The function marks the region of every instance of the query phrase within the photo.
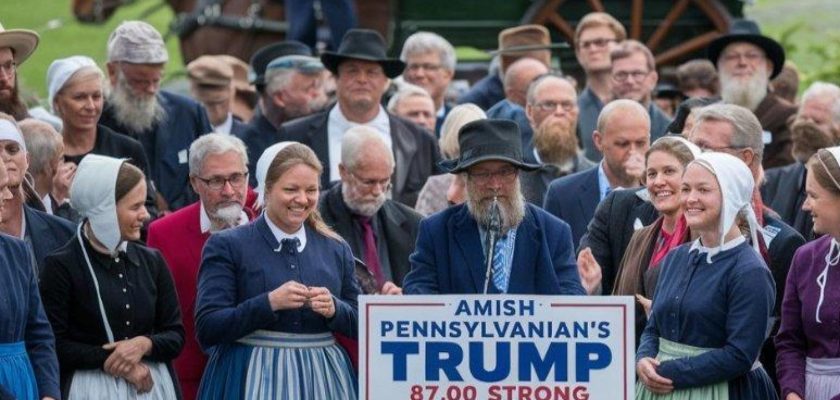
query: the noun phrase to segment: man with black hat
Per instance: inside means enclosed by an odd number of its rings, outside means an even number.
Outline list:
[[[467,200],[465,204],[455,206],[422,220],[414,253],[410,257],[411,271],[404,280],[403,292],[407,294],[498,293],[519,294],[585,295],[576,267],[570,229],[567,224],[534,205],[525,202],[520,190],[519,171],[534,171],[540,166],[523,162],[519,128],[513,121],[489,119],[468,123],[459,131],[460,159],[442,161],[441,166],[451,173],[462,174],[466,180]],[[493,248],[491,262],[486,262],[487,248]]]
[[[763,128],[764,156],[761,166],[768,168],[787,165],[794,162],[791,150],[791,139],[787,121],[796,111],[796,107],[769,91],[769,82],[781,72],[785,61],[785,51],[779,43],[768,37],[761,35],[758,25],[752,20],[735,20],[732,25],[729,33],[714,40],[708,47],[708,58],[718,67],[723,102],[742,106],[752,111],[757,117]]]
[[[363,29],[352,29],[345,35],[337,52],[324,52],[321,57],[323,65],[335,75],[337,104],[326,111],[283,124],[280,136],[287,140],[297,141],[307,145],[313,149],[326,169],[321,176],[322,187],[327,188],[330,182],[340,179],[339,170],[341,143],[344,132],[351,127],[365,125],[378,131],[394,154],[396,164],[392,181],[393,185],[391,198],[413,208],[418,194],[428,177],[439,172],[436,162],[441,158],[435,138],[412,123],[387,112],[380,104],[390,78],[394,78],[403,72],[405,65],[402,61],[387,57],[384,39],[375,31]]]

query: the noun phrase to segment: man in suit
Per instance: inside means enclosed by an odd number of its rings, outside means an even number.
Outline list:
[[[179,300],[186,336],[185,347],[173,365],[178,376],[185,400],[191,400],[195,398],[207,357],[201,350],[195,338],[194,308],[198,272],[203,246],[212,233],[248,223],[251,211],[244,208],[247,189],[247,156],[243,142],[234,136],[212,133],[201,137],[191,144],[189,165],[191,185],[199,197],[198,201],[152,223],[148,231],[148,246],[160,250],[172,274]]]
[[[99,122],[108,128],[136,139],[142,144],[149,162],[149,176],[157,189],[159,210],[161,214],[179,209],[193,202],[196,198],[189,185],[188,150],[191,143],[199,136],[213,130],[203,106],[194,100],[159,89],[164,67],[169,57],[161,35],[149,24],[139,21],[125,21],[109,36],[107,68],[112,91],[108,98]]]
[[[573,244],[577,247],[599,203],[613,190],[620,188],[630,188],[639,186],[644,167],[644,155],[650,145],[650,118],[646,109],[635,101],[621,98],[608,104],[601,111],[593,137],[595,145],[603,155],[603,159],[596,168],[559,178],[550,184],[545,198],[544,209],[568,223],[572,231]]]
[[[467,199],[465,204],[452,207],[422,220],[415,251],[410,258],[412,268],[404,283],[404,292],[408,294],[456,294],[497,293],[520,294],[585,294],[573,258],[574,250],[567,225],[539,208],[525,202],[521,193],[518,174],[519,170],[535,170],[540,166],[523,162],[518,127],[514,122],[505,120],[479,120],[464,125],[459,132],[460,158],[441,163],[449,172],[466,175]]]
[[[325,169],[321,177],[322,187],[327,188],[330,182],[340,179],[339,167],[342,137],[349,128],[360,125],[368,126],[377,130],[393,152],[396,163],[392,184],[392,198],[413,208],[420,190],[428,177],[439,172],[437,161],[441,158],[435,138],[412,123],[388,113],[380,104],[388,83],[388,78],[394,78],[403,72],[405,65],[401,60],[387,58],[384,38],[375,31],[363,29],[353,29],[346,34],[337,52],[323,52],[321,59],[323,65],[335,75],[337,104],[326,111],[283,124],[280,136],[287,140],[296,141],[307,145],[314,150]]]
[[[214,132],[241,136],[246,127],[244,123],[235,118],[232,112],[232,106],[235,93],[233,82],[234,71],[232,66],[222,56],[205,55],[194,60],[187,65],[187,74],[190,84],[190,91],[193,97],[201,103],[207,111],[209,120]]]
[[[387,199],[386,193],[390,185],[394,167],[393,155],[377,131],[369,127],[360,126],[349,129],[344,135],[339,170],[342,181],[324,193],[319,204],[319,210],[325,222],[329,225],[347,241],[355,257],[363,260],[376,280],[379,292],[386,294],[400,294],[404,278],[410,268],[407,255],[414,251],[418,227],[422,216],[403,204]]]
[[[523,193],[527,201],[539,205],[543,204],[546,190],[551,181],[557,178],[592,168],[596,165],[584,157],[583,152],[579,150],[576,130],[578,113],[577,96],[573,85],[567,79],[552,75],[545,75],[533,81],[527,91],[525,111],[530,125],[534,133],[533,139],[525,149],[524,159],[544,165],[542,169],[534,172],[524,172],[520,175]]]
[[[434,102],[435,120],[433,131],[439,138],[441,126],[452,105],[445,102],[446,92],[454,76],[457,60],[454,47],[443,37],[435,33],[421,31],[411,35],[404,42],[400,58],[406,64],[406,68],[402,76],[405,81],[421,87],[426,90]]]
[[[12,117],[0,112],[0,159],[5,165],[8,177],[8,188],[11,193],[11,198],[7,199],[3,208],[0,220],[0,232],[25,241],[33,262],[33,271],[38,274],[46,256],[67,243],[75,232],[75,226],[63,219],[38,210],[26,204],[30,200],[43,207],[36,193],[31,187],[25,190],[28,184],[24,178],[29,166],[29,158],[23,137],[16,123]]]
[[[655,68],[655,60],[650,50],[642,43],[631,38],[618,44],[610,53],[611,64],[612,90],[614,99],[628,99],[636,101],[643,105],[648,111],[651,121],[651,141],[654,141],[667,133],[667,129],[672,120],[653,100],[653,96],[658,80],[658,74]]]

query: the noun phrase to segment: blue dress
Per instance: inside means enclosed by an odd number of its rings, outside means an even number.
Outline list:
[[[58,361],[56,356],[54,336],[42,306],[36,279],[34,275],[29,252],[24,242],[0,233],[0,294],[0,354],[0,395],[12,395],[22,400],[39,399],[45,396],[60,398]]]
[[[205,245],[199,274],[195,316],[198,341],[210,356],[199,391],[199,399],[322,399],[327,398],[356,399],[356,383],[346,354],[334,341],[332,333],[337,332],[352,338],[357,338],[357,296],[361,293],[355,277],[353,256],[348,245],[342,241],[327,237],[305,226],[306,243],[302,252],[279,244],[263,215],[250,224],[213,234]],[[329,320],[305,306],[299,309],[272,311],[267,294],[290,279],[311,287],[326,287],[333,295],[336,312]]]
[[[712,256],[712,262],[708,263],[706,253],[691,249],[691,244],[685,244],[671,251],[663,261],[649,320],[641,338],[641,343],[637,353],[637,361],[645,357],[655,358],[660,352],[660,338],[675,343],[709,350],[702,354],[662,362],[657,369],[658,374],[673,381],[675,390],[697,388],[728,382],[729,399],[771,400],[778,398],[768,375],[756,361],[767,333],[768,324],[773,311],[775,287],[770,272],[758,255],[747,243],[743,243]]]

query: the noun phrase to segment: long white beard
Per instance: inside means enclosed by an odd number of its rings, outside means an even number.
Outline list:
[[[509,229],[516,226],[523,220],[525,211],[525,203],[524,198],[521,192],[521,184],[517,178],[513,191],[509,196],[499,199],[499,208],[501,216],[502,226],[502,232],[506,232]],[[480,199],[480,195],[474,185],[467,181],[467,198],[466,203],[470,213],[479,225],[485,227],[490,225],[492,201],[492,199]]]
[[[758,68],[753,76],[745,81],[737,79],[724,71],[720,71],[721,91],[721,95],[723,102],[742,106],[750,110],[754,111],[767,95],[769,78],[766,70],[762,68]]]
[[[213,231],[227,229],[238,225],[239,224],[243,207],[238,203],[233,203],[219,208],[214,212],[212,216],[217,222],[212,223],[214,224]],[[218,222],[222,223],[217,227]]]
[[[155,124],[163,120],[166,115],[165,109],[160,105],[156,96],[151,96],[144,98],[133,95],[129,86],[125,78],[120,74],[117,79],[117,85],[113,90],[108,99],[109,104],[113,107],[117,120],[132,131],[127,133],[142,133],[147,131],[152,128]]]

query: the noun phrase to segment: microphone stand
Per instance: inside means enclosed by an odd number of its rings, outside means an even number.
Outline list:
[[[501,231],[501,214],[498,202],[497,196],[494,196],[490,211],[491,212],[489,226],[487,226],[487,233],[486,262],[486,273],[483,294],[487,294],[492,274],[493,258],[495,246]]]

